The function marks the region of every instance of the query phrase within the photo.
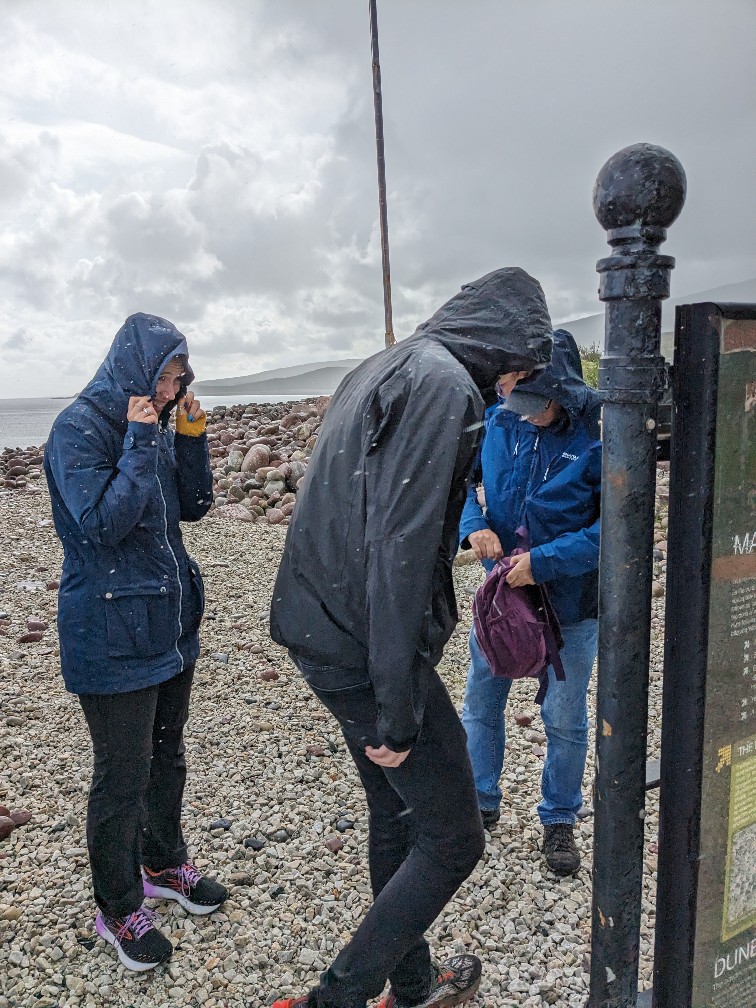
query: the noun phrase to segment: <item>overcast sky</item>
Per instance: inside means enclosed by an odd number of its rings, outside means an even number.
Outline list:
[[[0,397],[72,395],[90,378],[125,316],[139,310],[164,315],[187,335],[197,378],[217,378],[317,360],[367,355],[383,347],[383,311],[367,0],[18,0],[0,0]],[[408,335],[463,283],[501,265],[521,265],[542,281],[554,322],[599,311],[595,262],[607,252],[604,233],[593,216],[590,194],[599,168],[617,149],[640,141],[665,145],[682,161],[688,177],[688,200],[663,249],[678,258],[671,285],[675,296],[754,277],[756,111],[753,51],[756,5],[748,0],[378,0],[395,329],[398,338]]]

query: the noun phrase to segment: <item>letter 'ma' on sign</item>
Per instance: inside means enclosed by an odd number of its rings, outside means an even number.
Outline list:
[[[738,554],[751,554],[756,548],[756,531],[744,534],[742,538],[738,535],[734,535],[733,546],[733,553]]]

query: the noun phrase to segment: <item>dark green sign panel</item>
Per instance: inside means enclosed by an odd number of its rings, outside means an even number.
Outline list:
[[[693,996],[693,1008],[753,1008],[756,1003],[756,321],[719,318],[719,356],[712,521],[712,548],[701,813],[700,867],[697,901]]]
[[[721,306],[706,304],[678,308],[675,368],[673,439],[670,479],[669,539],[655,985],[655,1004],[662,1008],[752,1008],[756,1005],[756,309],[752,306]]]

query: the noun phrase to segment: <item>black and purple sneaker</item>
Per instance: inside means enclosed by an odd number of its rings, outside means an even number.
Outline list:
[[[115,947],[120,961],[127,968],[134,971],[145,971],[153,968],[165,961],[171,956],[173,949],[171,942],[155,927],[156,914],[142,907],[124,918],[109,917],[100,911],[97,915],[95,925],[97,933],[106,941]]]
[[[228,898],[228,890],[220,884],[200,874],[195,866],[188,862],[182,865],[155,873],[146,867],[142,868],[144,895],[149,898],[173,900],[179,902],[190,914],[203,915],[213,912]]]

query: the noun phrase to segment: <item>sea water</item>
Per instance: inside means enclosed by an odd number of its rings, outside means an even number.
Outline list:
[[[0,399],[0,451],[7,447],[22,448],[44,445],[54,420],[58,415],[74,399],[58,398],[21,398],[17,399]],[[272,403],[297,401],[306,397],[285,395],[258,395],[245,397],[201,396],[201,404],[208,412],[217,406],[246,405],[250,403]]]
[[[21,398],[19,399],[0,399],[0,451],[6,447],[21,448],[41,445],[45,442],[53,422],[57,416],[72,400],[55,398]]]

